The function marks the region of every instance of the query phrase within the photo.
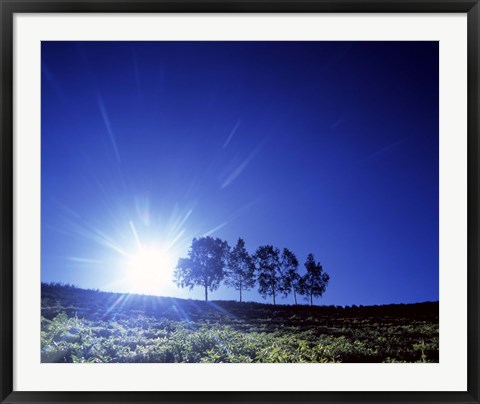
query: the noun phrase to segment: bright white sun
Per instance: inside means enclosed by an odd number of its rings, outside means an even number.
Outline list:
[[[131,293],[155,294],[159,294],[167,288],[172,282],[172,276],[175,265],[175,260],[168,250],[156,247],[141,247],[135,254],[131,256],[127,265],[127,281]]]

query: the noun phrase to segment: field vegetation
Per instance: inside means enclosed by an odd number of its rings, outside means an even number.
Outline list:
[[[438,302],[375,306],[346,306],[271,305],[256,303],[228,301],[201,301],[162,297],[113,293],[82,289],[69,285],[42,283],[41,362],[193,362],[197,363],[232,362],[240,363],[259,362],[269,363],[332,362],[439,362]]]

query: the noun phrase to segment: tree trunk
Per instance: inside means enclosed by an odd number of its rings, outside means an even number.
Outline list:
[[[242,302],[242,289],[240,286],[240,302]]]
[[[310,301],[312,307],[313,305],[313,294],[310,294]]]
[[[205,301],[208,301],[208,288],[209,287],[205,286]]]
[[[292,292],[294,293],[294,297],[295,305],[297,305],[297,299],[295,290]]]

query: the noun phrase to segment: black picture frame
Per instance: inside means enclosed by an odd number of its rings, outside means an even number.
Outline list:
[[[479,403],[479,275],[479,180],[479,75],[479,36],[480,6],[478,0],[294,0],[198,0],[111,0],[35,0],[31,1],[11,0],[0,0],[1,24],[1,107],[0,111],[1,133],[1,171],[0,180],[1,198],[0,221],[1,226],[0,239],[1,266],[0,275],[0,398],[2,403],[66,402],[90,403],[115,402],[212,403],[228,402],[237,403],[351,403],[355,402],[436,403]],[[13,99],[13,16],[17,13],[79,13],[129,13],[148,12],[243,13],[247,12],[270,13],[311,13],[315,12],[328,13],[467,13],[468,35],[468,249],[468,391],[450,392],[224,392],[37,392],[13,391],[13,243],[14,226],[13,217],[15,206],[13,198],[14,175],[13,164]]]

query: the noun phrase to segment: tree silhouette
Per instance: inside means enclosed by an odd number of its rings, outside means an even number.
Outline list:
[[[313,297],[321,297],[325,291],[329,281],[331,277],[325,272],[323,272],[323,268],[321,264],[316,262],[314,258],[313,254],[309,253],[307,259],[304,265],[307,271],[305,275],[301,278],[300,287],[302,294],[310,297],[310,305],[313,305]]]
[[[251,289],[255,284],[255,266],[252,257],[250,256],[245,248],[245,243],[243,239],[239,238],[235,247],[228,254],[225,282],[226,285],[234,288],[239,291],[239,301],[242,302],[242,291]]]
[[[261,246],[255,251],[254,260],[257,272],[257,279],[259,286],[259,292],[264,298],[267,296],[272,296],[274,306],[276,303],[276,296],[282,289],[281,280],[282,282],[282,277],[280,263],[280,253],[279,249],[267,244],[266,246]]]
[[[194,238],[190,247],[187,258],[180,258],[174,273],[174,281],[180,287],[188,287],[192,290],[194,286],[203,286],[205,291],[205,301],[208,301],[208,290],[213,291],[217,289],[224,277],[224,270],[229,249],[227,242],[217,238],[205,237]]]
[[[284,247],[281,259],[282,285],[282,291],[286,297],[289,293],[293,292],[294,296],[295,305],[297,305],[297,294],[301,294],[301,287],[300,283],[301,277],[298,272],[299,263],[294,253],[286,248]]]

